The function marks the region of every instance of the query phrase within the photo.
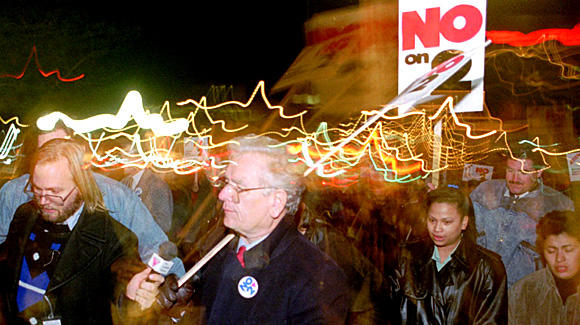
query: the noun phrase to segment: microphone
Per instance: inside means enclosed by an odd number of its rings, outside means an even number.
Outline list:
[[[173,265],[172,260],[178,256],[178,250],[176,245],[172,242],[166,241],[159,246],[159,254],[153,253],[147,264],[152,270],[164,276],[166,276]]]

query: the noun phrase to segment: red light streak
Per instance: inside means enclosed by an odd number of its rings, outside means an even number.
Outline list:
[[[321,184],[321,185],[326,186],[337,188],[346,188],[352,185],[357,182],[358,182],[358,176],[353,176],[344,179],[334,178],[326,179],[322,179]]]
[[[42,76],[46,78],[52,75],[56,75],[59,80],[63,82],[73,82],[82,79],[86,75],[82,74],[73,78],[62,78],[59,70],[55,70],[47,72],[44,71],[39,63],[38,54],[35,46],[33,46],[32,50],[21,73],[17,75],[7,74],[0,75],[0,78],[6,78],[21,79],[25,74],[31,61],[33,57],[37,67]]]
[[[566,46],[580,45],[580,23],[570,29],[543,29],[531,32],[527,34],[517,31],[487,31],[485,36],[495,44],[507,44],[513,46],[532,46],[550,40],[556,40]]]

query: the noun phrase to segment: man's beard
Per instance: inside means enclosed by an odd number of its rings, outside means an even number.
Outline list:
[[[39,207],[42,218],[47,221],[57,224],[65,222],[71,216],[81,207],[83,202],[81,196],[77,193],[76,193],[73,201],[69,205],[65,205],[61,207],[56,208],[63,208],[63,210],[58,212],[56,219],[51,219],[52,214],[45,214],[40,207]]]

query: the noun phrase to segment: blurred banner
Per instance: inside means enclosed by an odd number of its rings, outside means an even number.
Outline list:
[[[282,104],[286,107],[294,105],[311,108],[320,113],[338,116],[358,115],[360,110],[382,106],[397,95],[396,71],[397,53],[397,4],[392,2],[343,8],[317,14],[305,23],[306,46],[285,73],[272,88],[272,93],[286,92]]]
[[[442,93],[457,91],[467,91],[455,106],[455,112],[468,112],[483,111],[483,85],[485,50],[485,36],[486,0],[399,0],[399,24],[398,83],[398,91],[403,91],[415,80],[439,64],[458,54],[479,47],[479,52],[474,53],[470,61],[451,78],[436,90]]]

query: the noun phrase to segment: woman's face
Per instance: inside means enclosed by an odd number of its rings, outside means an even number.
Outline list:
[[[576,276],[580,271],[580,241],[566,233],[560,233],[562,234],[548,236],[545,240],[543,254],[549,268],[553,275],[561,279],[570,279]]]

